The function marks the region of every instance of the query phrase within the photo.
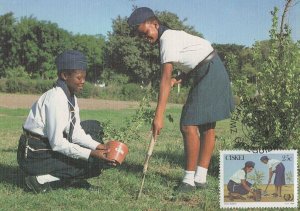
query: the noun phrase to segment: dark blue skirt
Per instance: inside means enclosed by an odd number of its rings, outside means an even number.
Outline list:
[[[221,60],[217,54],[211,61],[202,66],[197,70],[195,70],[191,76],[194,80],[194,86],[192,86],[185,104],[182,111],[180,125],[200,125],[208,123],[212,123],[221,120],[225,119],[230,118],[231,113],[234,109],[234,105],[232,92],[229,79],[228,74]]]
[[[279,163],[276,167],[275,172],[274,170],[275,174],[274,185],[279,186],[281,186],[286,184],[285,181],[285,168],[283,164],[281,163]]]

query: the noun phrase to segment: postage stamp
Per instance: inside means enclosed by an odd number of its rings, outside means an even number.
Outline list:
[[[220,204],[221,208],[268,208],[297,208],[298,197],[297,184],[297,150],[254,150],[248,151],[237,150],[233,151],[220,151]]]

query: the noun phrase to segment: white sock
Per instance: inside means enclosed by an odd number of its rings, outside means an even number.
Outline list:
[[[38,183],[43,184],[48,182],[52,182],[60,180],[60,179],[49,174],[45,175],[43,175],[37,176],[37,179]]]
[[[189,184],[193,186],[195,186],[194,179],[195,171],[189,171],[185,170],[185,174],[182,182]]]
[[[201,183],[206,183],[207,171],[209,170],[200,166],[197,166],[197,168],[194,180],[196,181],[194,182]]]

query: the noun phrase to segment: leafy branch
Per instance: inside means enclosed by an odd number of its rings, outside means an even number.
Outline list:
[[[151,123],[152,119],[153,119],[154,111],[151,107],[150,102],[150,93],[149,93],[143,97],[140,102],[138,108],[133,115],[125,119],[125,123],[123,127],[119,128],[117,128],[113,127],[111,121],[107,121],[103,123],[104,133],[104,140],[120,140],[124,142],[129,142],[141,138],[139,134],[139,129],[146,123]]]
[[[256,190],[260,188],[258,187],[261,186],[264,178],[264,173],[262,171],[256,170],[255,169],[254,174],[249,175],[248,179],[253,181],[254,183],[252,187]]]

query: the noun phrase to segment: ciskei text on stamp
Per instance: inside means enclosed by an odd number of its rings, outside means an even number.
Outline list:
[[[297,192],[297,150],[257,150],[250,151],[236,150],[234,151],[220,151],[220,204],[221,208],[273,208],[277,207],[286,208],[297,208],[297,201],[298,197]]]

